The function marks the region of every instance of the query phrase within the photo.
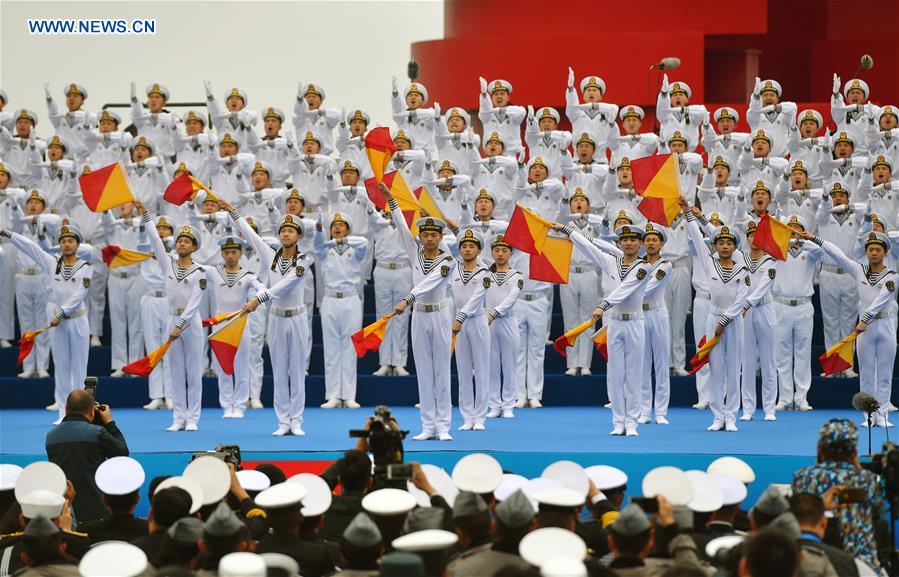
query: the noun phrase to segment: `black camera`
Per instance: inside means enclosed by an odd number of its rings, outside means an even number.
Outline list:
[[[98,377],[89,376],[84,379],[84,390],[90,394],[96,401],[96,391],[98,383]]]
[[[863,468],[883,477],[887,488],[888,498],[894,502],[899,498],[899,445],[891,442],[885,442],[880,453],[872,455],[871,461],[862,464]]]
[[[369,425],[367,429],[355,429],[349,431],[349,437],[354,438],[365,438],[374,461],[374,489],[389,487],[404,487],[404,483],[397,478],[388,478],[388,466],[403,463],[404,455],[403,440],[409,432],[393,427],[396,421],[392,416],[389,407],[380,404],[369,419]]]
[[[220,459],[228,464],[233,464],[236,470],[241,470],[242,459],[240,446],[236,445],[222,445],[217,446],[213,451],[200,452],[194,453],[191,457],[191,461],[203,456],[210,456]]]

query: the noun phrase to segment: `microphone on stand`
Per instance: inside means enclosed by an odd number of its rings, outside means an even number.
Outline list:
[[[872,455],[872,436],[873,420],[872,415],[880,409],[880,405],[877,400],[867,393],[859,392],[852,397],[852,404],[853,408],[866,414],[866,420],[868,431],[868,455]]]

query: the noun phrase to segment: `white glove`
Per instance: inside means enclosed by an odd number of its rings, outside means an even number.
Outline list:
[[[535,116],[535,112],[533,106],[528,104],[527,113],[528,122],[531,123],[533,122]]]
[[[841,80],[838,74],[834,73],[833,78],[833,84],[832,91],[835,96],[840,93],[841,84]]]
[[[130,96],[132,100],[136,100],[137,98],[137,94],[136,83],[132,81],[130,84]]]
[[[852,168],[863,169],[867,167],[868,161],[865,156],[855,156],[851,158],[851,164]]]
[[[303,83],[302,81],[298,81],[297,90],[297,100],[302,100],[304,95],[303,94]]]
[[[850,207],[848,204],[846,205],[837,205],[830,208],[829,211],[832,214],[836,214],[841,213],[847,211]]]
[[[52,99],[51,91],[49,83],[44,82],[43,85],[46,99],[48,100]]]
[[[518,152],[517,158],[519,165],[523,165],[525,161],[525,152],[526,151],[522,150]]]
[[[435,114],[435,119],[439,119],[441,115],[441,109],[440,105],[438,101],[435,101],[433,105],[433,109]]]
[[[392,82],[391,87],[392,85],[392,91],[394,94],[398,94],[398,81],[396,77],[392,75]]]
[[[487,82],[485,78],[483,77],[479,77],[480,86],[480,90],[481,94],[486,94],[487,92]]]
[[[668,78],[667,73],[664,73],[663,76],[661,88],[661,92],[666,93],[668,92],[669,88],[669,82]]]
[[[755,82],[754,86],[753,93],[756,97],[760,95],[761,81],[760,77],[756,76],[755,78]]]
[[[568,76],[567,85],[570,89],[574,87],[574,78],[575,78],[573,69],[570,66],[568,69]]]
[[[211,82],[209,81],[204,81],[204,86],[207,97],[208,98],[212,98],[213,96]]]

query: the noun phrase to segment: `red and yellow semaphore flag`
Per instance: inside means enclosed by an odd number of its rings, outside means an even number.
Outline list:
[[[854,343],[858,335],[854,330],[851,334],[841,340],[819,357],[819,361],[826,376],[834,375],[852,368],[854,355]]]
[[[552,223],[528,209],[516,204],[515,208],[511,217],[504,237],[505,241],[514,248],[533,255],[538,255],[542,254]]]
[[[595,324],[595,320],[591,318],[573,328],[554,340],[553,346],[554,350],[562,356],[567,358],[567,347],[573,347],[579,335],[593,327]]]
[[[772,218],[767,214],[760,216],[752,242],[753,246],[762,250],[776,259],[782,261],[786,260],[793,231],[790,227],[778,220]]]
[[[407,223],[413,236],[418,235],[418,228],[415,223],[420,218],[425,215],[445,220],[443,213],[426,188],[421,187],[413,191],[406,182],[400,171],[392,171],[383,175],[382,181],[391,191],[405,217]],[[378,189],[378,183],[373,177],[365,181],[366,191],[371,201],[380,210],[384,210],[386,206],[386,199]]]
[[[710,359],[709,354],[714,347],[718,344],[720,337],[714,336],[708,341],[705,336],[703,336],[699,343],[699,348],[694,356],[690,361],[691,371],[688,373],[692,375],[695,374],[704,366],[708,363]]]
[[[247,321],[247,314],[238,314],[223,325],[209,336],[209,344],[216,357],[223,372],[227,375],[233,375],[234,371],[234,362],[242,337]]]
[[[230,312],[218,314],[203,320],[202,321],[202,327],[207,328],[220,324],[220,323],[231,319],[236,316],[243,311],[240,310]]]
[[[117,163],[86,173],[79,177],[79,183],[85,203],[93,212],[102,212],[135,200],[127,175],[122,163]]]
[[[384,176],[384,172],[392,156],[396,153],[397,149],[391,137],[389,128],[385,127],[376,127],[368,132],[364,139],[366,153],[374,175],[375,182],[381,182]]]
[[[198,191],[202,190],[207,192],[208,198],[213,199],[217,198],[206,186],[187,172],[182,172],[168,185],[163,195],[163,199],[171,204],[179,206],[188,201],[193,199]]]
[[[148,377],[161,361],[175,339],[169,338],[165,343],[144,357],[123,367],[122,371],[127,374],[142,377]]]
[[[136,264],[150,258],[151,254],[122,248],[116,245],[108,245],[101,250],[104,263],[110,268],[114,268]]]
[[[596,351],[608,362],[607,333],[607,326],[604,326],[593,335],[593,340]]]
[[[651,156],[630,161],[632,175],[635,193],[643,197],[637,209],[650,221],[669,227],[681,210],[679,203],[681,195],[679,174],[676,156],[672,154]]]
[[[383,340],[387,325],[389,319],[393,317],[395,313],[389,313],[352,335],[351,338],[358,357],[363,358],[367,352],[377,350]]]
[[[543,246],[541,254],[531,254],[529,260],[529,279],[558,284],[568,284],[573,245],[572,241],[563,238],[548,236]]]
[[[52,327],[49,325],[40,329],[25,333],[18,342],[18,349],[17,366],[21,366],[26,358],[32,351],[35,345],[35,340],[38,335]]]

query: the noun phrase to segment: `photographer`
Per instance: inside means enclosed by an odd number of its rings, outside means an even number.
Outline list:
[[[75,390],[67,396],[65,409],[66,415],[62,422],[47,434],[45,445],[49,461],[60,466],[74,486],[76,493],[73,504],[75,520],[80,524],[101,519],[110,514],[103,503],[101,493],[95,482],[95,475],[98,468],[106,459],[118,456],[128,456],[129,450],[123,435],[113,420],[110,408],[106,405],[98,405],[89,391]]]
[[[884,480],[877,475],[862,468],[857,455],[858,429],[855,423],[848,419],[830,419],[819,430],[818,460],[816,464],[796,470],[792,483],[793,494],[808,493],[824,498],[828,490],[836,486],[841,486],[834,521],[840,525],[844,541],[843,547],[846,551],[869,565],[876,571],[880,571],[882,564],[878,554],[876,534],[886,518],[886,490]]]

